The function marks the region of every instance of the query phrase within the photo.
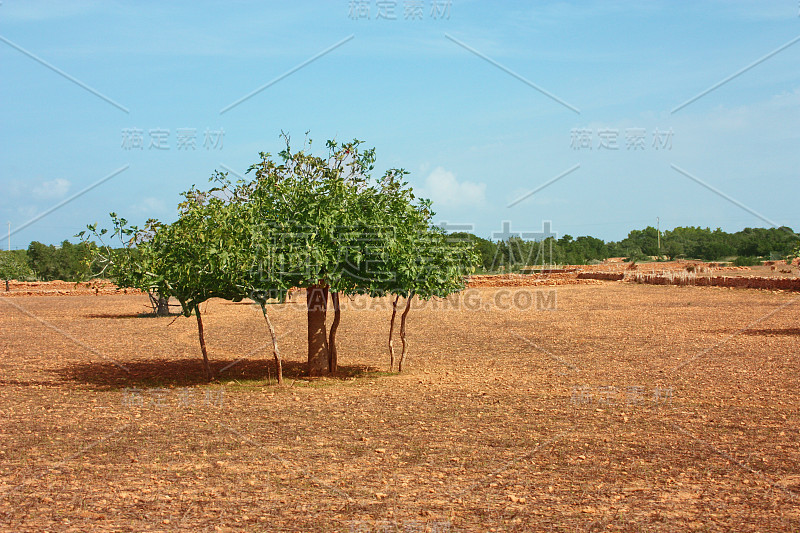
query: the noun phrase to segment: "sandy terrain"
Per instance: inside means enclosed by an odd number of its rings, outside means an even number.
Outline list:
[[[143,317],[149,306],[144,294],[0,297],[0,530],[19,531],[791,531],[800,529],[800,452],[799,295],[769,291],[647,285],[589,280],[593,283],[534,287],[473,288],[456,300],[419,305],[409,316],[410,361],[404,374],[387,374],[388,300],[348,300],[339,337],[340,376],[310,381],[299,378],[306,334],[301,303],[271,307],[287,364],[288,387],[276,388],[266,328],[254,306],[213,300],[204,307],[207,341],[219,383],[203,384],[194,318]]]

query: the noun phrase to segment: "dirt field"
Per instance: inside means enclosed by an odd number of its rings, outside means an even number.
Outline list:
[[[387,374],[388,302],[347,301],[339,334],[340,377],[310,381],[298,379],[306,335],[302,305],[289,304],[271,309],[285,357],[289,387],[276,388],[267,331],[257,309],[247,304],[210,301],[204,316],[210,354],[221,383],[203,385],[195,319],[142,317],[148,308],[144,294],[0,297],[0,529],[7,531],[675,531],[800,531],[800,312],[800,294],[754,290],[642,285],[591,280],[585,284],[470,289],[459,302],[427,304],[409,314],[410,361],[403,375]]]
[[[762,265],[748,267],[720,266],[720,264],[681,260],[661,262],[629,263],[623,262],[621,258],[612,258],[600,264],[592,265],[567,265],[563,268],[532,271],[525,274],[495,274],[470,276],[468,283],[468,287],[520,287],[583,284],[596,284],[599,279],[620,279],[620,275],[630,282],[636,274],[661,276],[682,274],[694,277],[743,277],[773,280],[780,279],[797,279],[800,274],[800,266],[797,259],[792,263],[788,264],[784,261],[767,262]],[[86,282],[46,281],[31,282],[10,280],[8,292],[0,290],[0,297],[53,296],[73,296],[133,294],[140,293],[135,289],[120,289],[107,280],[94,280]]]

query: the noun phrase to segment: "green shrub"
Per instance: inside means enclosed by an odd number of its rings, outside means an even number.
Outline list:
[[[736,266],[754,266],[761,265],[761,261],[760,258],[752,256],[739,256],[732,262]]]
[[[28,264],[25,252],[21,250],[17,251],[0,251],[0,279],[8,280],[12,279],[19,280],[29,280],[34,278],[34,273]]]
[[[650,257],[640,252],[634,252],[628,257],[624,259],[625,262],[629,262],[634,264],[638,262],[645,262],[650,260]]]

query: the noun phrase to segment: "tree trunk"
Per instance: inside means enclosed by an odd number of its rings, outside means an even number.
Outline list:
[[[394,326],[397,308],[397,304],[400,297],[400,295],[397,295],[392,303],[392,313],[390,323],[389,337],[389,341],[388,345],[389,347],[390,361],[390,372],[394,371],[393,370],[394,364],[394,357],[393,334]]]
[[[340,322],[341,312],[338,292],[331,292],[331,300],[334,310],[334,319],[330,328],[328,345],[329,353],[329,360],[328,371],[331,373],[336,372],[338,368],[338,357],[336,345],[336,335]]]
[[[407,351],[406,326],[406,318],[411,307],[411,303],[413,299],[413,292],[407,296],[406,302],[406,306],[401,316],[401,321],[400,334],[402,345],[402,351],[398,366],[398,372],[402,372],[403,366]]]
[[[212,382],[212,373],[209,362],[204,337],[204,331],[199,306],[195,306],[195,312],[197,320],[199,340],[203,357],[205,378],[208,382]]]
[[[170,312],[169,307],[169,298],[158,294],[156,309],[156,316],[169,316]]]
[[[316,284],[307,288],[308,351],[307,372],[309,376],[320,376],[328,372],[329,366],[329,354],[328,339],[326,333],[326,323],[328,286],[323,284]]]
[[[282,367],[282,362],[280,352],[279,352],[277,340],[273,326],[267,314],[265,304],[262,303],[261,306],[263,315],[266,321],[270,333],[273,346],[273,352],[276,365],[277,379],[278,386],[283,384]]]
[[[170,314],[169,309],[169,298],[153,292],[148,292],[148,294],[153,312],[157,316],[167,316]]]

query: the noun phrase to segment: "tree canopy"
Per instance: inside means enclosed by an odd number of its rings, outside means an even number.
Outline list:
[[[28,263],[25,250],[16,250],[14,251],[0,251],[0,279],[7,280],[15,279],[16,280],[26,280],[33,277],[34,273]]]
[[[379,180],[371,177],[375,159],[374,149],[362,150],[360,140],[344,143],[326,142],[326,155],[313,155],[310,141],[300,150],[292,152],[289,136],[284,136],[286,147],[275,160],[269,153],[260,153],[260,160],[247,171],[253,178],[231,182],[225,174],[215,173],[212,188],[204,192],[193,187],[183,195],[178,219],[169,225],[151,219],[141,230],[112,213],[113,235],[124,245],[118,251],[102,245],[97,252],[105,272],[119,284],[178,299],[185,316],[196,315],[207,376],[211,376],[206,355],[199,304],[212,297],[237,301],[249,297],[260,304],[272,335],[276,361],[280,364],[275,336],[264,305],[271,300],[283,301],[291,288],[305,288],[307,296],[308,326],[308,374],[315,375],[336,371],[335,333],[340,321],[339,295],[402,295],[409,301],[415,295],[422,298],[443,297],[464,287],[463,277],[471,271],[478,258],[472,243],[452,239],[432,225],[431,201],[416,198],[404,178],[408,173],[401,169],[389,169]],[[336,314],[330,333],[325,323],[329,294]],[[97,224],[89,226],[90,235],[102,239],[107,230],[97,230]]]

